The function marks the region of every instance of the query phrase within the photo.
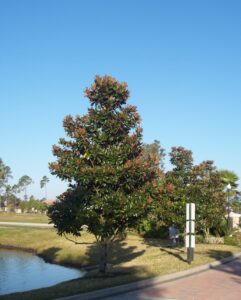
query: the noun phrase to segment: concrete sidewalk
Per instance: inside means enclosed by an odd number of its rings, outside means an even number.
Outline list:
[[[104,300],[158,300],[162,299],[191,300],[241,300],[241,258],[236,260],[207,271],[166,283],[156,285],[152,287],[131,292],[115,296],[105,297]]]
[[[53,224],[39,223],[35,223],[19,222],[0,222],[0,227],[8,227],[6,226],[12,227],[10,226],[15,227],[31,227],[48,228],[53,228],[54,225]]]
[[[204,265],[180,272],[172,274],[157,277],[132,283],[114,287],[95,291],[91,292],[58,299],[59,300],[93,300],[98,299],[119,300],[123,299],[128,300],[136,300],[140,299],[145,300],[175,299],[192,300],[202,300],[211,299],[215,300],[228,299],[237,300],[241,299],[241,289],[239,290],[239,298],[196,298],[194,290],[194,296],[191,298],[180,297],[178,298],[174,297],[172,292],[176,290],[177,281],[178,283],[182,280],[189,279],[190,281],[187,285],[183,284],[183,289],[181,288],[183,295],[188,292],[188,290],[192,285],[192,280],[198,276],[215,270],[216,272],[224,266],[228,268],[230,264],[233,264],[230,269],[234,268],[234,276],[236,271],[238,277],[241,275],[241,252],[234,255],[212,263]],[[164,289],[166,285],[171,283],[174,285],[168,289],[169,293],[164,293]],[[239,274],[237,268],[232,266],[237,264],[240,268],[240,275]],[[241,288],[241,277],[239,284]],[[199,290],[200,291],[204,290],[201,287]]]

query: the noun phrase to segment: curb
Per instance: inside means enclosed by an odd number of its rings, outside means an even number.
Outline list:
[[[208,270],[213,269],[221,265],[232,261],[240,257],[241,257],[241,252],[240,252],[233,255],[214,262],[210,263],[187,270],[171,274],[159,276],[152,278],[139,281],[114,287],[98,290],[91,292],[75,295],[73,296],[58,298],[54,300],[92,300],[103,299],[104,297],[108,297],[137,290],[139,289],[148,288],[155,285],[172,281],[183,278],[203,272]]]

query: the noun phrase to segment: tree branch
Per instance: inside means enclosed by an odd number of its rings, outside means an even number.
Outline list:
[[[88,244],[86,245],[91,244],[93,243],[82,242],[78,242],[75,240],[71,239],[68,237],[67,236],[64,232],[63,234],[64,236],[67,240],[72,242],[76,244]]]

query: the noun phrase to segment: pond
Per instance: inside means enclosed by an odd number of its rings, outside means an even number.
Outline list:
[[[85,273],[77,269],[69,268],[53,264],[47,263],[41,258],[31,253],[26,252],[17,250],[12,250],[0,249],[0,295],[17,292],[21,292],[25,291],[39,288],[46,287],[57,284],[61,282],[78,278],[82,277]]]

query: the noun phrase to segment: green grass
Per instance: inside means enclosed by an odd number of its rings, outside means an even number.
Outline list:
[[[43,300],[66,296],[130,282],[138,280],[171,273],[176,272],[207,263],[231,255],[240,251],[240,247],[223,245],[207,245],[201,244],[196,246],[195,259],[191,266],[186,261],[186,255],[184,247],[175,249],[168,248],[166,242],[158,239],[144,239],[135,235],[128,235],[127,240],[115,242],[112,248],[110,257],[112,265],[110,277],[99,277],[95,272],[89,273],[88,277],[81,279],[74,280],[59,284],[49,288],[40,289],[28,292],[14,294],[0,297],[0,299],[39,299]],[[76,245],[57,235],[53,229],[8,228],[0,228],[0,245],[11,245],[17,247],[25,247],[34,249],[40,255],[53,262],[80,267],[90,265],[96,265],[98,262],[98,248],[95,243],[93,236],[85,232],[81,239],[84,244]]]
[[[4,212],[0,212],[0,222],[19,222],[38,223],[47,223],[49,222],[49,218],[44,214],[38,214],[26,213],[20,214]]]

